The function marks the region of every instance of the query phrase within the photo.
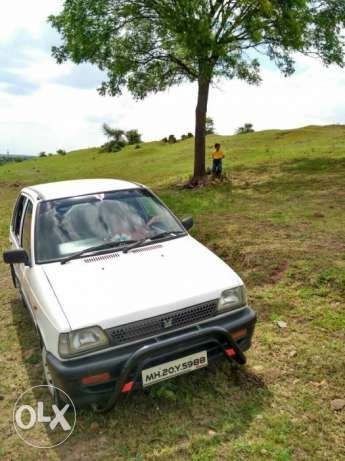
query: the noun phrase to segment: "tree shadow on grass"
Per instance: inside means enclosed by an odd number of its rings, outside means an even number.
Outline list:
[[[343,187],[345,167],[341,161],[337,162],[334,158],[334,164],[331,159],[328,168],[326,162],[315,162],[307,160],[288,164],[281,166],[281,174],[274,176],[263,181],[252,185],[248,184],[237,186],[237,190],[244,191],[252,190],[258,193],[264,193],[276,198],[277,193],[291,194],[292,197],[309,191],[316,192],[332,191],[337,190],[342,191],[341,187]]]
[[[251,189],[260,192],[298,192],[308,190],[317,190],[324,189],[337,184],[343,185],[343,180],[345,169],[345,157],[335,158],[319,157],[315,158],[303,157],[299,157],[280,163],[277,170],[277,165],[269,162],[256,165],[237,165],[234,169],[234,173],[244,173],[248,175],[247,180],[243,183],[236,185],[235,189],[239,191]]]
[[[301,173],[341,173],[345,168],[345,157],[335,158],[320,157],[314,158],[303,157],[301,158],[296,158],[285,162],[280,166],[281,171]]]
[[[295,173],[305,173],[309,174],[316,173],[336,173],[340,170],[345,170],[345,157],[330,158],[325,155],[321,157],[296,157],[280,163],[279,166],[280,171]],[[267,162],[263,162],[256,164],[235,164],[232,170],[237,173],[254,173],[258,175],[268,173],[273,169],[274,171],[277,167],[277,164],[268,160]]]
[[[219,360],[208,367],[152,387],[147,391],[141,391],[128,397],[122,397],[111,412],[106,414],[95,414],[89,409],[78,410],[76,427],[71,437],[62,445],[53,449],[60,459],[109,459],[145,459],[156,453],[161,453],[160,459],[172,459],[176,456],[190,458],[196,445],[198,450],[210,443],[210,438],[217,434],[217,443],[224,441],[234,441],[246,431],[265,407],[270,405],[271,395],[263,380],[246,367],[233,367],[223,360]],[[21,303],[13,299],[12,306],[13,322],[16,327],[24,362],[31,386],[42,384],[42,368],[40,364],[40,347],[30,317]],[[33,352],[28,360],[28,349]]]

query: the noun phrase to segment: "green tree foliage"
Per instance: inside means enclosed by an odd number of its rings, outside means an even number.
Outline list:
[[[176,137],[172,134],[170,136],[169,134],[168,141],[169,144],[173,144],[177,142],[177,141]]]
[[[110,139],[116,141],[124,141],[125,137],[124,139],[125,132],[124,131],[120,129],[112,128],[106,123],[105,122],[102,126],[104,134]]]
[[[101,146],[100,151],[100,152],[105,153],[113,153],[121,151],[126,144],[126,143],[127,142],[123,141],[110,140]]]
[[[253,124],[249,123],[245,123],[244,125],[238,128],[237,129],[235,133],[238,134],[242,134],[251,133],[255,131],[253,127]]]
[[[128,144],[133,145],[138,145],[142,142],[140,134],[137,129],[133,129],[126,131],[119,129],[110,127],[106,122],[102,126],[104,134],[109,138],[108,142],[101,146],[101,152],[117,152],[121,150],[124,146]]]
[[[128,144],[132,145],[135,144],[139,144],[143,141],[141,139],[141,134],[136,129],[133,129],[126,131],[125,135],[127,139]]]
[[[57,151],[57,155],[58,154],[63,156],[66,155],[66,151],[63,149],[58,149]]]
[[[186,140],[192,138],[193,138],[193,134],[189,132],[187,134],[183,134],[181,137],[181,140]]]
[[[221,77],[228,79],[238,78],[252,84],[260,83],[260,63],[256,56],[267,55],[286,76],[294,72],[294,56],[296,52],[319,57],[326,65],[333,63],[344,66],[344,48],[345,0],[129,0],[65,0],[61,13],[50,17],[50,22],[61,35],[62,45],[53,48],[53,54],[59,63],[69,59],[76,63],[90,62],[106,72],[107,77],[100,89],[101,94],[119,95],[125,87],[137,98],[144,98],[147,94],[164,90],[183,81],[198,82],[198,96],[196,113],[194,183],[205,175],[205,127],[210,84]]]
[[[109,141],[101,146],[100,151],[108,153],[117,152],[121,150],[127,143],[124,130],[110,127],[107,123],[103,123],[102,127],[104,134],[108,137]]]
[[[212,118],[208,116],[206,118],[206,124],[205,128],[206,132],[206,135],[214,134],[215,132],[214,122]]]

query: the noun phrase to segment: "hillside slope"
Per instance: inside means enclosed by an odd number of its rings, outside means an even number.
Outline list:
[[[17,181],[23,184],[64,179],[88,177],[101,177],[108,176],[143,181],[153,186],[169,183],[179,176],[186,177],[192,172],[193,154],[193,138],[172,145],[155,142],[142,144],[141,149],[137,149],[133,146],[129,146],[117,153],[111,154],[99,153],[97,148],[71,152],[66,156],[57,156],[35,159],[21,164],[5,165],[0,168],[0,181]],[[215,142],[221,142],[226,154],[225,168],[236,168],[242,165],[248,167],[260,163],[266,163],[275,164],[301,157],[314,159],[320,157],[332,159],[343,155],[345,148],[345,126],[337,125],[322,127],[313,126],[292,130],[272,130],[243,135],[231,136],[208,136],[207,141],[207,148],[210,152]]]
[[[165,146],[159,142],[143,144],[141,148],[128,147],[116,154],[100,154],[96,148],[77,151],[64,156],[48,157],[0,167],[0,247],[5,250],[8,244],[8,228],[13,203],[21,187],[30,184],[73,178],[114,177],[142,182],[153,188],[180,217],[191,214],[196,218],[193,234],[239,272],[248,287],[249,301],[257,311],[259,319],[252,349],[248,354],[248,366],[233,371],[225,362],[153,387],[150,394],[141,393],[119,403],[112,413],[102,416],[85,411],[79,414],[75,432],[67,442],[53,450],[42,452],[24,445],[14,432],[11,425],[13,403],[28,386],[41,384],[40,347],[32,332],[30,321],[12,287],[7,268],[2,263],[0,273],[0,356],[2,372],[0,387],[0,433],[7,435],[0,448],[0,457],[5,460],[71,459],[134,460],[178,460],[211,461],[215,460],[338,461],[345,459],[345,409],[336,412],[331,406],[332,399],[345,398],[345,305],[345,126],[309,127],[294,130],[274,130],[230,137],[210,136],[207,140],[208,150],[217,141],[221,142],[226,153],[225,168],[232,182],[191,190],[180,190],[175,184],[188,178],[192,170],[193,145],[191,140]]]

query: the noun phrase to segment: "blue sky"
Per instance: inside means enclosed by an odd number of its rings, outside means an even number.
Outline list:
[[[51,46],[58,44],[59,38],[46,22],[48,15],[59,11],[63,4],[62,0],[37,0],[30,2],[23,0],[13,0],[3,5],[0,18],[0,154],[9,151],[14,154],[36,154],[41,151],[54,152],[61,147],[67,150],[100,145],[105,141],[101,128],[103,122],[125,129],[138,128],[145,140],[159,139],[172,133],[178,136],[193,129],[196,98],[196,86],[188,84],[149,97],[143,101],[136,102],[125,92],[120,98],[100,97],[96,90],[102,80],[102,72],[88,65],[76,66],[69,63],[57,66],[50,54]],[[221,81],[211,90],[208,114],[214,118],[217,132],[221,134],[232,134],[240,124],[251,122],[257,130],[276,128],[290,128],[313,124],[345,123],[345,75],[343,70],[333,66],[326,68],[316,60],[299,56],[297,60],[298,70],[293,77],[285,78],[273,66],[265,64],[262,71],[263,83],[259,86],[251,86],[239,81]]]

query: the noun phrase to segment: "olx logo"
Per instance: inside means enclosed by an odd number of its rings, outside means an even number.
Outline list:
[[[35,386],[24,392],[18,399],[14,407],[13,414],[13,422],[15,430],[21,439],[26,443],[37,448],[53,448],[63,443],[73,432],[76,422],[76,412],[73,402],[65,392],[55,387],[46,385]],[[60,408],[53,402],[53,394],[57,392],[64,401]]]
[[[24,430],[28,430],[32,428],[36,423],[49,423],[50,430],[54,430],[59,423],[65,432],[71,430],[71,427],[67,420],[65,419],[64,414],[70,406],[67,403],[61,411],[55,404],[52,405],[52,409],[56,417],[46,416],[44,414],[44,403],[40,401],[37,404],[37,411],[35,412],[34,408],[29,405],[21,405],[16,411],[15,416],[15,420],[17,424],[20,428]],[[28,422],[25,424],[22,417],[24,412],[28,412],[30,418]]]

